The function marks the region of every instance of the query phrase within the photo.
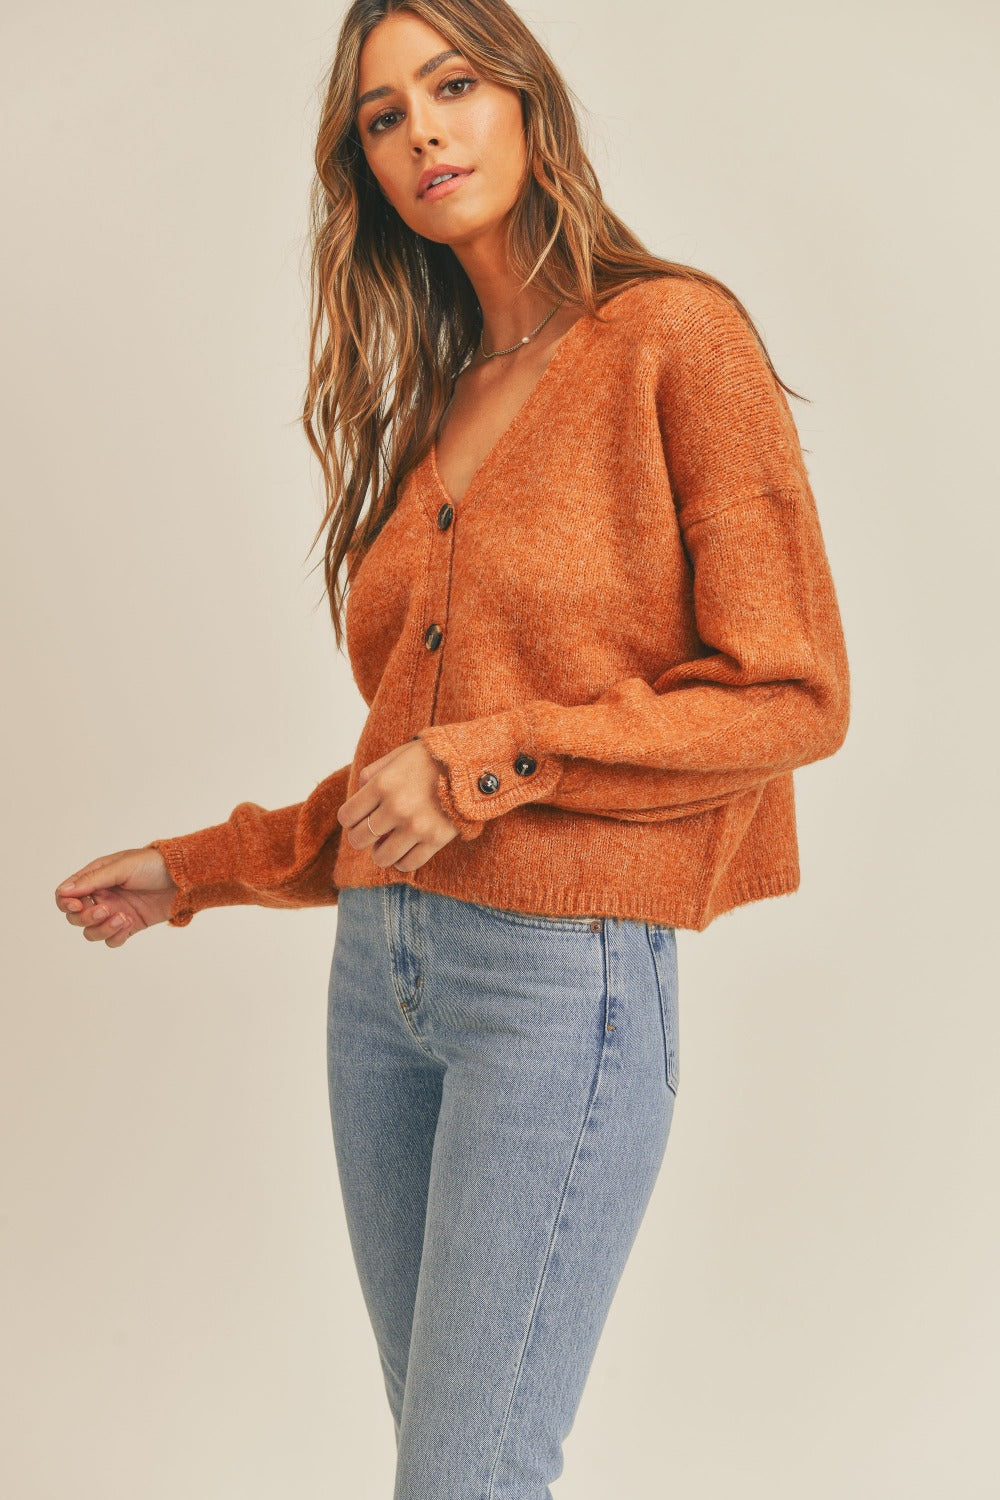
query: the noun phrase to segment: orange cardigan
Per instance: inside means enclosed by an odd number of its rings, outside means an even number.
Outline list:
[[[355,681],[370,710],[352,762],[321,781],[304,801],[271,811],[242,801],[224,822],[183,836],[154,840],[179,888],[168,920],[181,927],[203,908],[233,904],[290,907],[336,904],[340,888],[402,882],[456,897],[541,914],[610,915],[700,930],[737,904],[796,890],[800,880],[792,770],[832,754],[845,739],[849,716],[849,674],[842,626],[816,508],[793,417],[746,323],[720,292],[679,278],[657,276],[620,291],[565,332],[528,398],[454,505],[441,484],[433,443],[400,488],[398,504],[356,572],[346,597],[346,639]],[[460,834],[412,874],[383,868],[342,836],[337,810],[357,787],[359,770],[411,737],[420,737],[439,765],[438,795]]]

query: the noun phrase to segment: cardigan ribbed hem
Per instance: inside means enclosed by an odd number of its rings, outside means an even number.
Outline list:
[[[715,918],[741,905],[761,899],[794,893],[800,886],[800,870],[796,867],[779,868],[721,891],[717,890],[708,904],[679,899],[667,889],[617,890],[610,900],[608,892],[576,887],[571,891],[542,883],[519,885],[515,889],[508,875],[500,882],[465,880],[461,886],[423,874],[429,865],[409,874],[372,867],[370,879],[357,879],[339,888],[368,887],[404,883],[439,894],[530,914],[545,916],[600,916],[646,922],[702,932]]]

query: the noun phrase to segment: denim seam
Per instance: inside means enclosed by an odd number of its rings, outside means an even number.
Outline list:
[[[668,1003],[664,993],[660,959],[653,941],[650,924],[645,924],[647,940],[651,953],[656,981],[660,1014],[664,1061],[664,1078],[667,1086],[676,1098],[677,1090],[675,1083],[671,1083],[670,1050],[674,1040],[668,1033]]]
[[[425,903],[419,901],[415,906],[413,915],[414,919],[413,924],[414,940],[417,956],[417,972],[412,1004],[412,1008],[416,1008],[420,1004],[423,988],[425,972],[425,963],[423,943],[423,936],[426,911]]]
[[[576,1169],[583,1141],[591,1122],[595,1102],[602,1082],[609,1035],[607,1024],[610,1015],[611,983],[606,925],[602,931],[602,944],[604,951],[604,999],[600,1049],[587,1106],[562,1187],[523,1343],[488,1482],[486,1500],[493,1500],[495,1479],[510,1416],[516,1395],[541,1298],[547,1278],[553,1250],[557,1239],[568,1192]]]
[[[392,978],[393,989],[397,1000],[397,1010],[402,1018],[411,1037],[426,1055],[433,1056],[431,1050],[425,1043],[412,1024],[408,1010],[405,996],[400,986],[391,927],[390,912],[390,884],[383,885],[383,909],[389,966]]]

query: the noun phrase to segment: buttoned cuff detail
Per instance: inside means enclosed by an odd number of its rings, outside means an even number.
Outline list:
[[[554,789],[562,774],[562,759],[554,755],[535,755],[532,750],[530,722],[525,711],[514,709],[460,723],[427,726],[416,734],[442,768],[438,781],[438,794],[443,808],[458,828],[460,837],[467,840],[477,837],[486,821],[521,805],[544,798]]]

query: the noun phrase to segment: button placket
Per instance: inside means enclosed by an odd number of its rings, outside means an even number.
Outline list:
[[[453,534],[442,539],[441,543],[434,539],[431,544],[430,567],[430,586],[428,590],[428,603],[431,610],[441,607],[438,601],[446,601],[450,594],[454,539]],[[414,705],[414,710],[418,715],[417,722],[433,723],[442,666],[444,656],[439,656],[434,671],[421,695],[425,706]],[[424,628],[423,645],[426,652],[439,653],[445,641],[448,618],[447,606],[445,603],[443,615],[431,620]],[[455,513],[454,505],[447,501],[439,505],[433,518],[437,533],[447,533],[451,530]],[[436,548],[443,544],[447,549],[447,555],[439,559]]]
[[[428,505],[428,521],[432,520],[438,533],[452,533],[447,539],[447,556],[440,561],[444,575],[439,584],[437,575],[438,561],[434,551],[435,543],[431,544],[431,586],[428,591],[428,601],[432,609],[440,598],[450,599],[455,543],[454,525],[456,510],[454,503],[446,497],[433,511]],[[515,805],[520,801],[515,783],[504,786],[504,774],[493,766],[482,766],[475,782],[476,788],[483,797],[493,799],[500,793],[503,800]],[[446,603],[443,617],[430,621],[425,628],[423,640],[425,650],[438,653],[445,639],[448,622],[448,612]],[[534,775],[538,766],[537,759],[525,751],[519,751],[509,766],[517,778],[526,779]],[[435,722],[434,714],[443,663],[443,653],[438,659],[430,692],[430,710],[425,721],[432,726]]]

